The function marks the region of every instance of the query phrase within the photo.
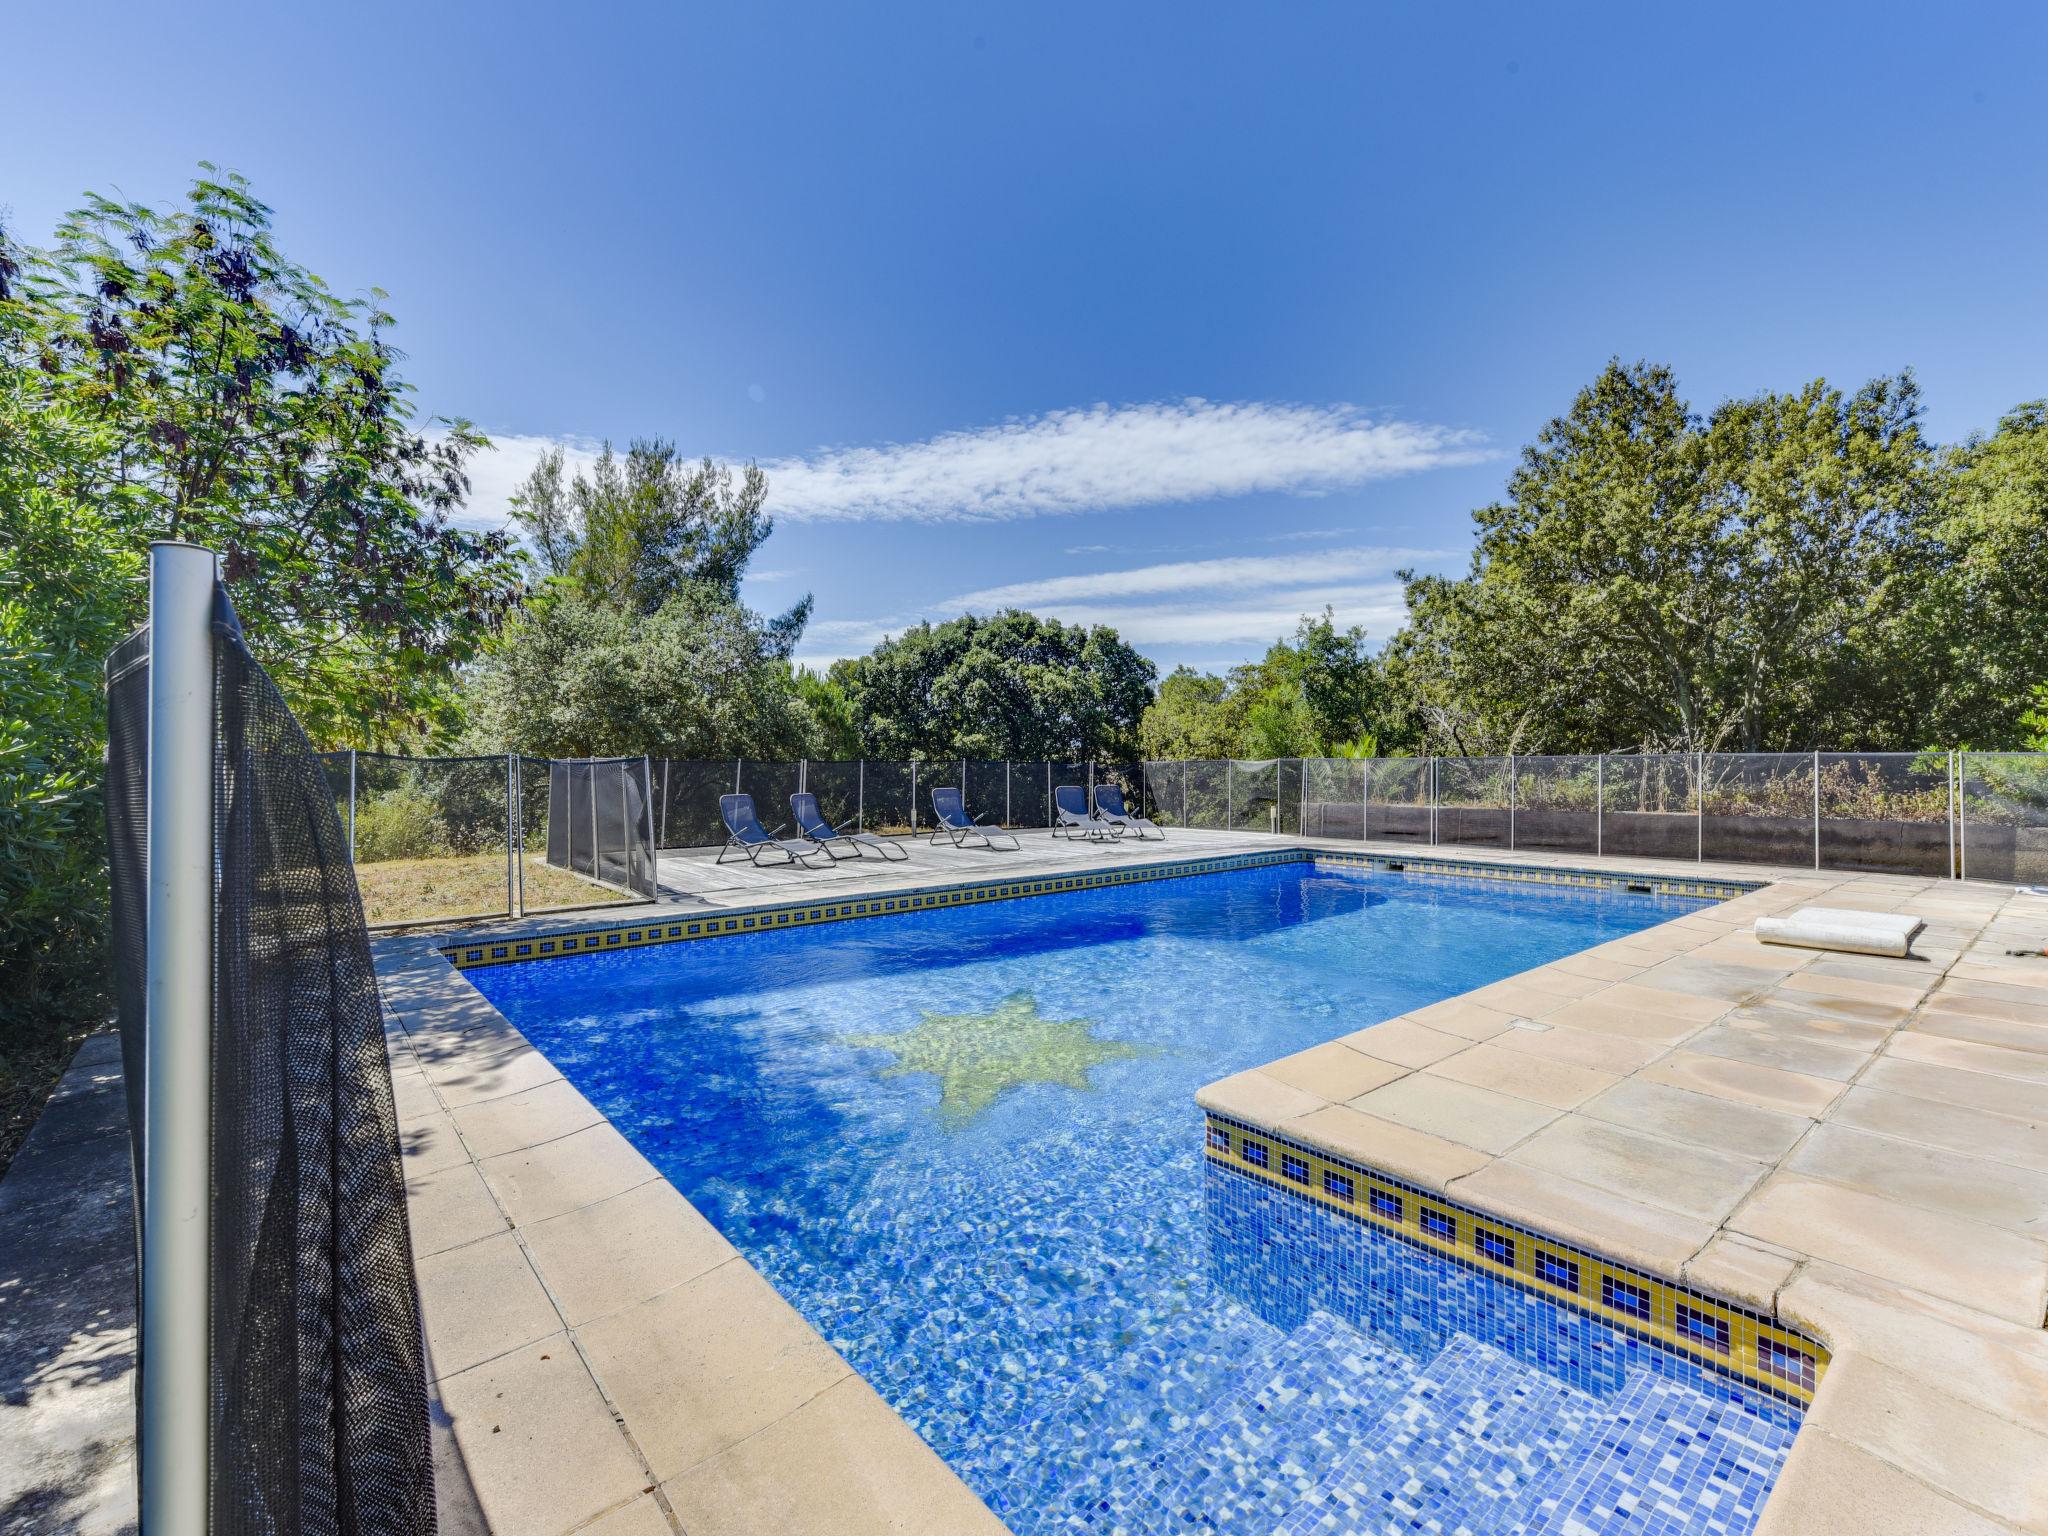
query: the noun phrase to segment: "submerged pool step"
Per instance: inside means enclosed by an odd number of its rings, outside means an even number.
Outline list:
[[[1617,1530],[1700,1529],[1715,1533],[1749,1531],[1771,1484],[1763,1468],[1775,1470],[1790,1447],[1796,1424],[1754,1416],[1710,1384],[1703,1388],[1652,1370],[1636,1371],[1582,1435],[1548,1498],[1532,1502],[1518,1530],[1530,1536],[1597,1536]]]
[[[1601,1411],[1596,1399],[1494,1347],[1462,1334],[1455,1337],[1350,1452],[1340,1458],[1271,1531],[1278,1536],[1347,1536],[1351,1533],[1411,1529],[1495,1536],[1522,1529],[1521,1511],[1527,1497],[1549,1485]]]
[[[1256,1532],[1269,1529],[1371,1425],[1414,1377],[1413,1360],[1330,1314],[1319,1312],[1247,1363],[1230,1387],[1211,1399],[1160,1451],[1119,1478],[1074,1489],[1055,1528],[1114,1536],[1160,1536],[1201,1531]]]

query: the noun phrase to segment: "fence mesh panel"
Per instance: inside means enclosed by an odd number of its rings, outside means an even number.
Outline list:
[[[1591,853],[1598,849],[1600,837],[1596,811],[1602,785],[1599,759],[1589,756],[1520,757],[1515,763],[1515,806],[1514,845],[1519,849]]]
[[[666,849],[719,847],[727,836],[718,809],[719,797],[734,790],[738,766],[733,760],[681,760],[657,758],[650,765],[656,810],[656,846]]]
[[[373,927],[470,917],[505,916],[513,910],[509,815],[510,769],[507,757],[419,758],[365,752],[355,754],[352,814],[343,814],[345,847],[352,822],[353,854],[367,922]],[[332,766],[323,775],[323,787],[333,784]],[[342,790],[347,793],[347,767],[341,764]]]
[[[1051,765],[1045,760],[1012,762],[1009,768],[1009,797],[1011,826],[1021,829],[1039,829],[1051,826],[1050,777]]]
[[[1363,806],[1366,763],[1359,759],[1314,759],[1303,760],[1300,822],[1305,835],[1321,838],[1357,839],[1363,836]]]
[[[1972,879],[2032,884],[2048,881],[2048,757],[2034,754],[1966,753],[1961,757],[1959,857],[1965,876]]]
[[[551,870],[581,877],[628,897],[652,898],[657,890],[656,863],[652,843],[649,764],[642,757],[550,761],[546,784],[548,802],[545,861]],[[581,905],[583,901],[559,901],[551,893],[539,906]],[[605,895],[593,892],[586,900],[601,903]],[[529,881],[529,910],[536,910]]]
[[[865,775],[864,831],[877,834],[906,834],[911,831],[912,767],[907,761],[866,760],[863,766]]]
[[[1148,761],[1142,765],[1149,816],[1162,827],[1188,827],[1186,765],[1180,762]]]
[[[1811,754],[1789,753],[1705,754],[1701,761],[1701,822],[1697,837],[1700,858],[1719,861],[1811,865],[1815,857],[1814,760]]]
[[[1365,839],[1427,843],[1432,835],[1432,814],[1430,808],[1431,762],[1421,758],[1381,758],[1366,763],[1364,831]]]
[[[1235,831],[1268,832],[1280,830],[1279,815],[1282,784],[1279,773],[1279,760],[1235,760],[1228,764],[1227,786],[1228,808],[1227,829]]]
[[[792,835],[792,814],[789,797],[801,789],[802,765],[796,761],[776,762],[757,760],[743,760],[738,765],[737,781],[739,791],[752,797],[757,815],[763,827],[776,834],[786,836]],[[724,840],[722,826],[718,842]]]
[[[1005,761],[967,760],[964,765],[964,774],[961,779],[965,809],[971,818],[980,818],[993,825],[1011,825],[1009,764]]]
[[[1603,838],[1605,854],[1691,859],[1698,857],[1700,830],[1696,797],[1696,760],[1689,754],[1611,756],[1605,759]]]
[[[857,762],[811,762],[806,765],[805,788],[817,798],[820,815],[833,826],[854,830],[860,814],[862,779],[861,764]]]
[[[1952,873],[1951,764],[1947,753],[1822,753],[1820,760],[1820,846],[1822,867],[1945,877]]]
[[[1437,841],[1445,843],[1507,847],[1510,841],[1509,761],[1505,758],[1444,758],[1437,759]]]
[[[215,625],[215,909],[212,1005],[212,1147],[209,1479],[210,1530],[230,1536],[428,1536],[435,1524],[420,1321],[381,1008],[345,832],[327,771],[269,679],[227,622]],[[116,652],[125,670],[109,672],[109,811],[122,1045],[140,1083],[148,1023],[141,1001],[144,799],[148,673],[129,643]]]

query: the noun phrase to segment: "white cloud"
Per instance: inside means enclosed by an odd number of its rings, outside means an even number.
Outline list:
[[[1329,582],[1374,575],[1385,576],[1402,567],[1437,557],[1440,551],[1365,547],[1336,549],[1298,555],[1233,557],[1162,564],[1132,569],[1047,578],[988,588],[949,599],[938,606],[955,611],[982,611],[1007,607],[1041,607],[1098,598],[1137,598],[1189,592],[1244,591]]]
[[[465,511],[455,520],[466,526],[502,527],[509,517],[509,500],[530,474],[543,453],[556,448],[563,451],[567,473],[587,470],[597,457],[602,445],[594,440],[571,436],[559,437],[508,434],[492,436],[493,449],[473,455],[467,468],[472,490]]]
[[[1069,409],[912,443],[820,451],[814,455],[766,463],[773,511],[786,519],[999,520],[1203,500],[1265,492],[1316,494],[1433,467],[1473,462],[1488,456],[1477,434],[1429,424],[1373,419],[1349,404],[1314,406],[1261,402],[1219,403],[1191,399],[1142,405]]]

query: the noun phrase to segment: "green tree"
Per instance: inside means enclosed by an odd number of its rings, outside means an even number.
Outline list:
[[[1320,615],[1302,617],[1293,639],[1276,641],[1259,661],[1242,664],[1221,678],[1180,667],[1163,682],[1141,725],[1142,748],[1147,759],[1239,757],[1248,758],[1336,755],[1343,746],[1375,733],[1380,714],[1382,692],[1378,664],[1368,651],[1362,626],[1338,627],[1329,608]]]
[[[1669,369],[1615,361],[1524,452],[1505,501],[1474,513],[1479,535],[1468,576],[1456,579],[1405,574],[1410,618],[1386,657],[1392,719],[1436,750],[1464,752],[1609,750],[1638,743],[1686,750],[1798,748],[1820,744],[1876,745],[1880,725],[1902,729],[1874,682],[1897,674],[1901,645],[1895,617],[1912,589],[1917,536],[1935,496],[1934,457],[1919,428],[1919,393],[1909,373],[1874,381],[1848,397],[1818,380],[1798,392],[1728,401],[1702,419],[1681,400]]]
[[[1156,668],[1105,626],[1068,625],[1015,609],[984,617],[968,615],[935,625],[924,622],[880,643],[868,656],[835,663],[831,677],[845,690],[861,719],[865,755],[883,757],[963,755],[982,759],[1073,760],[1129,757],[1137,747],[1137,725],[1150,696]]]
[[[454,669],[475,654],[518,589],[518,559],[506,535],[461,529],[449,520],[467,495],[466,462],[486,441],[460,420],[429,433],[417,427],[380,296],[345,300],[281,252],[270,233],[270,212],[239,178],[208,168],[175,214],[94,195],[61,223],[52,251],[15,253],[12,302],[33,318],[15,337],[9,365],[43,372],[51,403],[97,433],[99,451],[82,460],[47,465],[61,495],[99,509],[134,548],[153,538],[182,538],[215,547],[253,647],[316,739],[374,744],[429,727],[445,707]]]

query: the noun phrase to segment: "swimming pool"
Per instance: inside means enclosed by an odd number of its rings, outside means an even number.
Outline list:
[[[1549,1301],[1205,1160],[1193,1091],[1205,1082],[1701,906],[1685,899],[1294,864],[470,972],[473,980],[1018,1532],[1747,1531],[1790,1443],[1798,1412]]]

